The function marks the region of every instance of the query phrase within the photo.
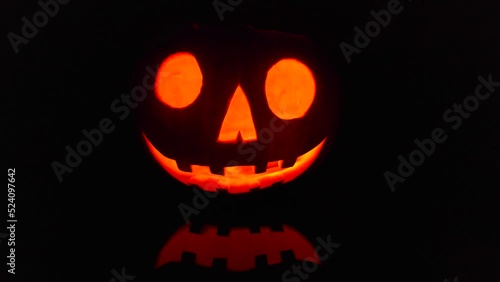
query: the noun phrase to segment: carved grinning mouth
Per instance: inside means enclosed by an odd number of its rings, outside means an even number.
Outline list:
[[[184,164],[180,165],[176,160],[166,157],[154,147],[144,133],[143,136],[150,151],[154,157],[163,167],[167,172],[181,182],[187,185],[195,185],[206,191],[215,192],[220,189],[225,190],[232,194],[248,192],[253,189],[261,189],[269,187],[276,183],[282,182],[286,183],[294,179],[301,174],[312,164],[319,154],[326,140],[326,138],[315,147],[306,153],[300,156],[296,159],[295,163],[283,166],[284,161],[280,160],[268,162],[265,170],[259,169],[264,172],[256,173],[256,166],[229,166],[223,167],[221,171],[215,172],[212,167],[189,164]]]
[[[227,234],[214,226],[208,225],[198,232],[193,232],[191,224],[182,227],[169,239],[160,252],[156,262],[156,269],[168,263],[191,263],[205,267],[213,267],[220,266],[231,271],[248,271],[257,267],[286,263],[298,260],[306,260],[320,264],[316,251],[310,242],[301,233],[287,225],[280,226],[280,230],[269,227],[263,226],[253,230],[248,228],[231,228]]]

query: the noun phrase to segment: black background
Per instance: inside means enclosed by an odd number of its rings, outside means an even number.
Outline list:
[[[221,22],[210,1],[73,1],[60,7],[59,13],[26,45],[21,45],[19,54],[14,54],[6,35],[10,31],[20,34],[23,16],[30,18],[39,8],[35,1],[13,1],[1,4],[2,57],[1,136],[3,169],[16,167],[17,253],[17,278],[21,281],[110,281],[112,268],[120,271],[123,267],[138,280],[145,281],[152,276],[155,258],[162,245],[184,222],[178,210],[179,202],[191,203],[193,193],[166,174],[149,155],[135,127],[132,116],[122,121],[110,110],[110,104],[123,93],[130,93],[132,77],[142,49],[158,26],[195,22],[201,25],[232,25],[245,22],[259,28],[308,33],[322,44],[343,80],[343,98],[341,126],[330,152],[310,170],[289,185],[251,196],[234,198],[234,203],[245,205],[258,218],[267,218],[294,226],[310,240],[330,234],[341,246],[308,281],[441,281],[458,277],[458,281],[500,281],[499,185],[500,135],[499,90],[483,103],[458,130],[452,132],[442,118],[444,111],[474,92],[479,74],[500,80],[499,5],[494,1],[403,1],[404,10],[348,64],[339,48],[341,41],[353,44],[354,26],[363,27],[371,18],[369,12],[387,8],[387,1],[244,1]],[[415,147],[412,140],[428,138],[435,127],[446,128],[449,137],[421,167],[392,193],[382,174],[387,170],[396,171],[399,155],[407,156]],[[82,139],[81,130],[95,128],[104,117],[110,117],[117,127],[77,168],[59,183],[51,167],[53,161],[64,162],[66,144],[74,147]],[[184,281],[176,276],[185,275],[186,280],[223,278],[240,279],[224,273],[211,273],[195,267],[164,270],[161,281]],[[217,198],[202,213],[207,216],[226,211],[220,206],[233,207],[231,200]],[[280,281],[280,276],[271,269],[254,275],[260,281]],[[2,278],[6,272],[5,258],[8,254],[5,241],[1,245]]]

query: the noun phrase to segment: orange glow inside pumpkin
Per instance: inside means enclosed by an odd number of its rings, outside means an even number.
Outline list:
[[[254,124],[249,103],[240,85],[239,84],[230,102],[226,115],[222,124],[218,140],[220,142],[236,142],[240,133],[243,141],[253,141],[257,140],[257,135]]]
[[[174,178],[187,185],[195,185],[207,191],[214,191],[218,188],[228,190],[229,193],[244,193],[256,188],[266,188],[278,182],[289,182],[301,174],[312,164],[319,154],[327,138],[310,151],[297,158],[294,166],[282,168],[283,160],[275,160],[268,162],[266,172],[255,174],[255,166],[237,166],[237,164],[228,164],[220,174],[213,174],[208,166],[202,166],[191,163],[191,172],[182,171],[178,168],[176,160],[171,159],[161,154],[144,135],[147,145],[154,157]],[[295,59],[282,59],[269,69],[265,83],[266,98],[271,111],[280,118],[286,120],[300,118],[304,116],[309,109],[315,97],[316,87],[314,77],[311,71],[306,65]],[[161,65],[155,84],[156,97],[162,102],[174,108],[185,108],[194,102],[200,93],[203,82],[203,77],[196,58],[190,53],[180,52],[169,56]],[[239,84],[231,99],[219,132],[218,142],[231,142],[229,143],[256,141],[257,135],[249,102],[242,88]]]
[[[315,97],[316,87],[314,77],[311,71],[306,65],[295,59],[282,59],[270,68],[268,72],[265,84],[265,90],[268,103],[270,108],[275,115],[282,119],[288,120],[303,117],[310,107]]]
[[[206,191],[216,192],[216,188],[226,190],[231,194],[244,193],[257,188],[261,189],[269,187],[274,184],[281,182],[286,183],[294,179],[301,174],[312,164],[319,154],[326,140],[326,138],[314,148],[306,153],[298,157],[294,165],[287,168],[281,168],[283,160],[268,162],[266,172],[255,174],[255,166],[230,166],[224,167],[224,175],[213,174],[208,166],[191,165],[192,172],[181,171],[177,166],[176,160],[166,157],[154,147],[147,137],[143,133],[143,136],[149,149],[153,156],[162,166],[166,171],[179,181],[187,185],[195,185]]]
[[[194,102],[200,93],[203,81],[203,77],[200,68],[196,59],[192,54],[184,52],[180,52],[169,56],[160,66],[158,72],[155,83],[155,92],[158,99],[165,104],[174,108],[183,108],[188,106]]]

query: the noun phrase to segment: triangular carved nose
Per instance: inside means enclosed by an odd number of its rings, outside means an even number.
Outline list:
[[[239,84],[232,97],[226,114],[221,127],[218,142],[228,142],[235,143],[243,141],[248,142],[257,140],[257,136],[249,104],[247,98],[240,85]]]

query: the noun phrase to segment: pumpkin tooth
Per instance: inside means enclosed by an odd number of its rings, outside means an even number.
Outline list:
[[[256,225],[254,226],[250,226],[249,229],[250,233],[253,234],[257,233],[261,233],[261,231],[260,226]]]
[[[295,165],[296,159],[297,158],[287,158],[283,160],[281,167],[281,169],[292,167]]]
[[[182,254],[181,259],[181,260],[183,263],[195,265],[196,259],[196,254],[191,252],[184,251]]]
[[[212,268],[216,270],[224,271],[227,270],[227,258],[213,258],[212,263]]]
[[[266,254],[262,254],[264,255],[259,255],[255,256],[255,264],[256,268],[261,268],[268,267],[268,259]]]
[[[230,229],[228,226],[219,226],[217,229],[217,235],[220,236],[229,236],[231,230]]]
[[[267,161],[259,161],[256,163],[255,170],[255,174],[263,173],[266,172],[268,164]]]
[[[288,264],[297,262],[296,261],[296,259],[295,254],[293,250],[283,250],[285,251],[281,251],[280,254],[282,261],[282,263],[286,263]]]
[[[284,228],[282,224],[274,224],[270,226],[271,230],[275,232],[284,232]]]
[[[180,161],[176,161],[177,166],[179,170],[186,172],[192,172],[192,169],[190,164],[186,162]]]
[[[224,168],[223,166],[215,165],[210,165],[210,171],[212,174],[216,174],[219,175],[224,176]]]
[[[206,227],[202,224],[196,223],[194,223],[190,226],[189,231],[190,233],[201,234],[202,234],[203,228]]]

